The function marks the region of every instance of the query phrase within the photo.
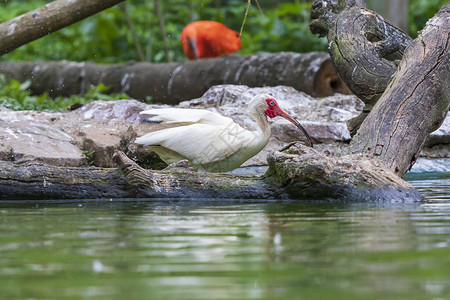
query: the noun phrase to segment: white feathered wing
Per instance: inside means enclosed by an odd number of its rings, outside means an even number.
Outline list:
[[[246,148],[246,144],[254,140],[253,133],[245,130],[237,124],[230,118],[205,110],[185,109],[168,108],[166,109],[157,109],[144,111],[140,114],[148,114],[155,115],[148,120],[157,121],[161,121],[165,123],[176,123],[182,126],[160,130],[149,133],[136,139],[136,143],[150,146],[165,162],[169,164],[177,162],[183,159],[187,159],[196,170],[219,171],[231,170],[238,167],[249,158],[240,156],[239,150]],[[236,156],[232,159],[228,160],[232,155]]]

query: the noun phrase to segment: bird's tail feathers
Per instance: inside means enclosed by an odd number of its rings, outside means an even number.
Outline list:
[[[135,143],[145,145],[159,145],[162,141],[165,135],[161,134],[161,131],[154,131],[156,132],[151,132],[140,137],[136,138]]]

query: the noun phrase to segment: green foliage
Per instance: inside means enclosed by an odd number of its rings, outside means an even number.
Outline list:
[[[418,31],[422,29],[425,25],[428,20],[433,17],[438,10],[448,2],[447,0],[410,0],[408,8],[409,22],[409,33],[413,38],[417,37]]]
[[[160,28],[159,19],[155,11],[154,1],[138,0],[129,0],[61,30],[23,46],[1,57],[0,60],[22,61],[45,60],[93,61],[101,63],[114,63],[140,60],[128,20],[132,23],[139,46],[143,51],[145,61],[156,62],[164,62],[168,60],[165,54],[163,39]],[[262,17],[253,0],[243,32],[241,54],[251,54],[261,52],[293,51],[297,52],[326,51],[326,40],[311,34],[309,29],[311,1],[299,0],[285,0],[273,1],[259,0],[266,17]],[[173,61],[185,60],[179,40],[179,36],[184,26],[194,20],[215,20],[223,23],[236,31],[240,30],[248,1],[240,0],[158,0],[163,12],[170,55]],[[446,0],[409,0],[409,33],[415,38],[418,30],[422,29],[428,19],[432,17],[439,8],[447,2]],[[47,0],[0,0],[0,23],[51,2]]]
[[[45,60],[93,61],[101,63],[114,63],[140,60],[129,23],[131,21],[146,61],[157,62],[167,62],[158,16],[155,11],[154,1],[138,0],[129,0],[61,30],[23,46],[1,57],[0,60],[22,61]],[[311,34],[309,29],[311,1],[299,0],[281,0],[277,1],[259,0],[266,17],[262,17],[253,0],[244,29],[241,54],[251,54],[261,52],[293,51],[297,52],[326,51],[326,40]],[[239,32],[244,16],[248,1],[240,0],[158,0],[163,12],[171,58],[175,61],[185,60],[179,40],[179,36],[184,26],[193,20],[216,20]],[[447,1],[443,0],[409,0],[409,33],[414,37],[425,24]],[[0,22],[2,22],[39,7],[51,1],[47,0],[0,0]],[[125,7],[130,19],[128,21]]]
[[[272,9],[267,11],[265,19],[256,9],[249,13],[248,20],[245,26],[245,31],[242,39],[244,46],[242,52],[244,54],[250,54],[263,51],[268,52],[290,51],[297,52],[307,52],[315,50],[326,51],[327,43],[326,39],[320,39],[309,31],[311,2],[302,2],[297,0],[291,3],[282,3]]]
[[[136,0],[127,1],[77,23],[21,47],[3,56],[1,60],[20,61],[49,60],[93,61],[101,63],[113,63],[140,60],[126,16],[125,5],[140,45],[144,52],[146,61],[157,62],[167,61],[158,18],[155,11],[154,1]],[[326,51],[326,41],[311,34],[308,27],[311,2],[297,0],[289,2],[280,1],[279,5],[269,1],[260,1],[267,18],[262,17],[254,2],[251,6],[243,34],[243,48],[241,53],[246,54],[261,52],[293,51],[304,52],[319,50]],[[176,0],[159,0],[163,12],[171,58],[175,61],[186,60],[182,51],[179,36],[184,26],[195,20],[215,20],[224,23],[231,28],[239,32],[247,5],[247,1],[237,0],[196,0],[192,1]],[[0,21],[5,21],[52,1],[35,0],[25,1],[10,1],[0,0]]]
[[[154,1],[136,0],[127,1],[54,33],[23,46],[5,55],[1,56],[0,60],[22,61],[45,60],[93,61],[101,63],[114,63],[139,60],[136,43],[133,39],[133,29],[129,26],[131,22],[146,61],[157,62],[167,61],[158,17],[155,11]],[[243,32],[241,54],[251,54],[261,52],[293,51],[297,52],[326,51],[326,40],[311,34],[309,29],[311,1],[297,0],[281,0],[277,1],[259,0],[266,17],[262,17],[253,0]],[[238,0],[159,0],[164,18],[171,58],[176,61],[185,60],[179,40],[179,36],[184,26],[193,20],[215,20],[223,23],[236,31],[240,30],[248,1]],[[111,100],[129,98],[124,94],[108,95],[105,85],[93,87],[83,96],[75,95],[68,98],[59,97],[53,100],[46,94],[38,96],[31,95],[28,89],[31,83],[27,81],[23,83],[9,79],[0,74],[0,105],[17,110],[29,109],[59,111],[76,103],[83,104],[95,100]],[[408,8],[409,12],[409,32],[414,38],[425,23],[448,1],[444,0],[410,0]],[[52,0],[0,0],[0,23],[49,3]]]
[[[0,74],[0,105],[15,110],[31,110],[54,111],[61,111],[66,109],[70,106],[76,104],[80,104],[82,105],[97,100],[102,100],[106,101],[122,99],[127,99],[130,97],[125,94],[106,94],[108,87],[102,84],[90,87],[85,95],[73,95],[69,97],[58,97],[55,99],[50,98],[47,93],[37,96],[31,95],[28,89],[31,83],[29,80],[22,83],[15,80],[7,79],[5,75]]]
[[[86,150],[82,152],[82,154],[87,160],[89,165],[93,165],[94,162],[95,150],[91,151],[88,151]]]

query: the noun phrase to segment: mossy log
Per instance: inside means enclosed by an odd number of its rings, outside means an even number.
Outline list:
[[[181,164],[169,170],[157,171],[143,169],[118,150],[114,156],[119,168],[65,168],[48,165],[30,164],[17,165],[11,162],[0,162],[0,200],[33,200],[129,198],[174,198],[195,199],[210,198],[280,200],[287,199],[294,200],[333,199],[339,201],[382,201],[386,199],[394,199],[398,201],[414,201],[423,200],[422,196],[407,183],[394,174],[387,171],[375,161],[344,158],[329,158],[304,145],[297,144],[282,152],[277,152],[269,160],[269,170],[263,175],[245,175],[198,173]]]
[[[145,100],[150,97],[154,103],[176,104],[184,100],[188,100],[200,97],[213,85],[224,84],[240,84],[252,87],[285,85],[318,97],[333,95],[337,93],[347,94],[351,93],[342,81],[332,65],[329,55],[324,52],[315,52],[303,54],[288,52],[259,54],[248,56],[239,56],[235,55],[222,58],[207,59],[177,63],[163,63],[159,64],[145,63],[133,63],[105,65],[86,62],[80,63],[63,61],[59,62],[0,62],[0,72],[11,78],[21,81],[31,80],[30,88],[33,93],[40,94],[48,92],[50,96],[69,96],[73,94],[84,94],[89,86],[101,83],[111,87],[111,92],[124,92],[136,99]]]

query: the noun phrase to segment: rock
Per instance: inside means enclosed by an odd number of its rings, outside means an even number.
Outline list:
[[[0,124],[3,129],[0,135],[0,160],[21,162],[35,160],[58,166],[82,166],[115,167],[112,157],[116,149],[121,150],[145,168],[163,168],[167,166],[157,156],[146,147],[134,144],[134,139],[148,132],[165,128],[169,125],[143,122],[144,117],[139,111],[151,108],[167,107],[167,105],[150,105],[134,100],[109,101],[96,101],[85,105],[74,111],[58,113],[23,111],[14,111],[0,107]],[[295,117],[307,130],[315,142],[314,149],[320,153],[341,156],[347,153],[347,146],[350,139],[350,135],[345,123],[348,119],[358,115],[364,105],[356,96],[340,95],[318,99],[313,98],[290,87],[281,86],[258,88],[249,88],[245,86],[222,85],[212,87],[200,98],[180,103],[177,107],[186,108],[199,108],[211,110],[231,117],[245,128],[255,130],[255,124],[248,115],[246,105],[253,96],[259,93],[267,93],[273,96],[285,110]],[[293,141],[305,140],[301,132],[292,124],[281,118],[271,119],[272,137],[264,150],[244,164],[244,166],[260,166],[267,165],[267,156]],[[448,116],[441,128],[431,134],[423,154],[429,157],[449,157],[450,121]]]
[[[116,101],[95,101],[87,104],[83,106],[75,111],[78,114],[82,115],[83,119],[88,120],[92,119],[97,120],[110,120],[114,119],[131,122],[135,122],[140,120],[139,112],[149,107],[145,104],[136,100],[118,100]]]
[[[0,160],[29,161],[37,160],[48,164],[62,166],[80,166],[93,165],[105,167],[114,167],[111,157],[115,149],[128,146],[130,140],[136,136],[136,130],[132,127],[136,123],[119,120],[116,116],[120,114],[120,107],[126,103],[117,101],[114,112],[117,113],[107,118],[99,118],[98,107],[104,105],[104,102],[100,101],[94,104],[95,108],[89,112],[91,118],[85,118],[82,114],[72,112],[56,113],[25,111],[13,111],[0,107],[1,126],[6,129],[0,135],[2,141],[0,145]],[[140,102],[134,101],[130,104],[136,104]],[[126,118],[126,114],[122,114],[122,118]],[[134,106],[125,105],[130,109]],[[134,113],[135,118],[139,113]]]
[[[446,174],[448,178],[449,176],[450,178],[450,159],[443,158],[437,159],[436,159],[419,158],[415,164],[408,173],[410,174],[429,173],[437,173]]]
[[[298,91],[291,87],[283,86],[256,88],[250,88],[246,86],[224,85],[212,86],[202,97],[193,100],[181,102],[177,107],[204,108],[218,111],[222,114],[232,117],[241,122],[243,126],[247,126],[250,120],[245,115],[247,104],[255,94],[266,93],[274,97],[278,102],[282,108],[300,120],[319,122],[340,122],[345,123],[348,119],[358,115],[362,111],[363,103],[356,97],[352,95],[338,95],[317,99]]]
[[[85,154],[89,159],[90,164],[103,167],[115,167],[112,157],[115,150],[120,149],[125,150],[131,141],[136,137],[135,130],[132,125],[127,122],[123,122],[119,120],[114,119],[107,121],[93,121],[89,124],[86,124],[86,119],[79,128],[72,132],[73,140]]]
[[[72,136],[62,127],[57,125],[62,118],[62,114],[29,111],[23,112],[12,111],[8,109],[0,107],[0,125],[3,129],[0,133],[0,160],[23,161],[38,160],[48,164],[64,166],[76,166],[85,165],[87,161],[82,154],[82,150],[74,144]],[[72,123],[73,125],[78,126],[78,118],[75,116],[68,116],[68,118],[64,118],[64,122]]]
[[[430,134],[421,153],[421,156],[429,158],[450,158],[450,115],[448,114],[440,128]]]

